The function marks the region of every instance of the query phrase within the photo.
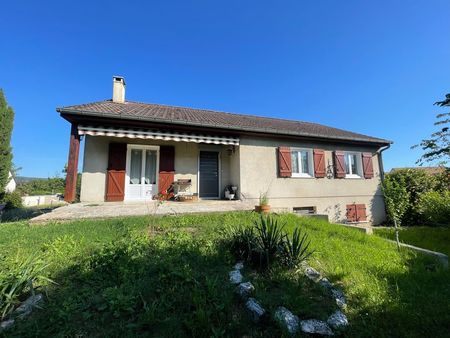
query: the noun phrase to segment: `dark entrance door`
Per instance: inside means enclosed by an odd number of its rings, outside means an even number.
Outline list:
[[[219,198],[219,152],[201,151],[199,161],[199,198]]]

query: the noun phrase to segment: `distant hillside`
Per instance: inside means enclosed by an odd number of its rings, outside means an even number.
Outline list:
[[[15,177],[16,184],[31,182],[29,181],[38,180],[46,180],[49,178],[36,177],[32,177],[19,176]]]

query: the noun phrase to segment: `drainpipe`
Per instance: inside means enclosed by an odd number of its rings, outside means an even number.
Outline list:
[[[382,157],[382,152],[390,148],[391,144],[388,144],[388,145],[377,150],[378,161],[379,165],[380,175],[381,181],[384,181],[384,169]]]

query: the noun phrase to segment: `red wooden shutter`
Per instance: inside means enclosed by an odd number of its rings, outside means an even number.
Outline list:
[[[372,153],[362,153],[362,158],[364,177],[368,179],[375,177],[374,176],[373,166],[372,159]]]
[[[315,177],[317,178],[321,178],[325,177],[326,172],[325,171],[325,155],[324,150],[314,149],[313,153],[314,161],[314,169]]]
[[[356,219],[359,223],[361,221],[366,221],[367,219],[366,212],[366,208],[365,204],[356,204]]]
[[[350,204],[346,206],[346,217],[348,222],[356,222],[357,220],[357,216],[356,205],[354,204]]]
[[[291,151],[289,147],[279,147],[278,150],[278,165],[279,177],[291,177],[292,175]]]
[[[159,193],[166,194],[174,181],[175,167],[175,148],[172,146],[161,146],[160,149],[159,177],[158,184],[158,189]]]
[[[344,152],[342,151],[334,151],[334,159],[335,173],[335,177],[338,178],[345,178],[346,174],[345,165]]]
[[[110,143],[109,147],[109,151],[107,173],[107,181],[105,201],[123,201],[124,199],[125,178],[126,168],[126,159],[127,145],[124,143]]]

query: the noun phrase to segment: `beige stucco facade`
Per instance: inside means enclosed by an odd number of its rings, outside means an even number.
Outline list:
[[[240,190],[243,198],[258,203],[260,194],[267,192],[270,205],[276,210],[291,212],[294,207],[315,207],[317,214],[327,214],[330,220],[336,222],[343,222],[346,218],[346,204],[365,204],[369,223],[381,223],[385,217],[384,201],[380,189],[381,178],[376,148],[352,146],[341,146],[330,144],[322,144],[271,139],[255,138],[241,138],[239,150],[240,156],[240,178],[241,183]],[[338,150],[360,152],[371,152],[373,156],[374,177],[370,179],[356,178],[335,179],[333,174],[328,178],[279,178],[277,172],[277,147],[284,146],[312,149],[320,149],[325,150],[325,162],[327,169],[333,171],[333,161],[332,152]]]
[[[228,146],[202,144],[183,142],[170,142],[120,138],[90,136],[86,136],[85,141],[81,190],[81,194],[80,198],[82,202],[95,202],[104,201],[105,197],[107,167],[108,163],[108,153],[109,143],[114,142],[123,142],[128,144],[161,146],[162,145],[172,145],[175,149],[175,180],[182,179],[191,179],[192,184],[191,189],[191,193],[198,193],[198,160],[200,151],[215,151],[219,152],[219,159],[220,175],[219,182],[220,186],[219,190],[222,194],[227,185],[235,185],[239,186],[239,175],[235,170],[239,170],[238,161],[238,154],[227,151]]]
[[[381,177],[377,147],[363,147],[351,145],[340,146],[333,144],[302,142],[272,138],[241,137],[239,146],[232,151],[230,146],[223,146],[181,142],[159,142],[133,139],[87,136],[85,140],[84,158],[81,191],[81,201],[88,202],[103,201],[105,196],[106,174],[108,159],[108,147],[110,142],[124,142],[132,144],[159,145],[173,145],[175,149],[175,179],[188,178],[192,180],[192,193],[198,193],[198,159],[200,150],[218,151],[220,160],[220,188],[221,196],[226,185],[236,185],[241,199],[257,204],[261,193],[267,192],[271,206],[276,210],[290,212],[296,207],[315,207],[317,214],[327,214],[330,220],[338,223],[346,220],[346,204],[365,204],[369,223],[380,224],[385,218],[384,202],[380,188]],[[325,164],[332,173],[333,167],[332,151],[338,150],[360,152],[371,152],[373,156],[374,177],[370,179],[354,178],[336,179],[333,174],[323,178],[278,178],[277,149],[280,145],[311,149],[325,149]]]

